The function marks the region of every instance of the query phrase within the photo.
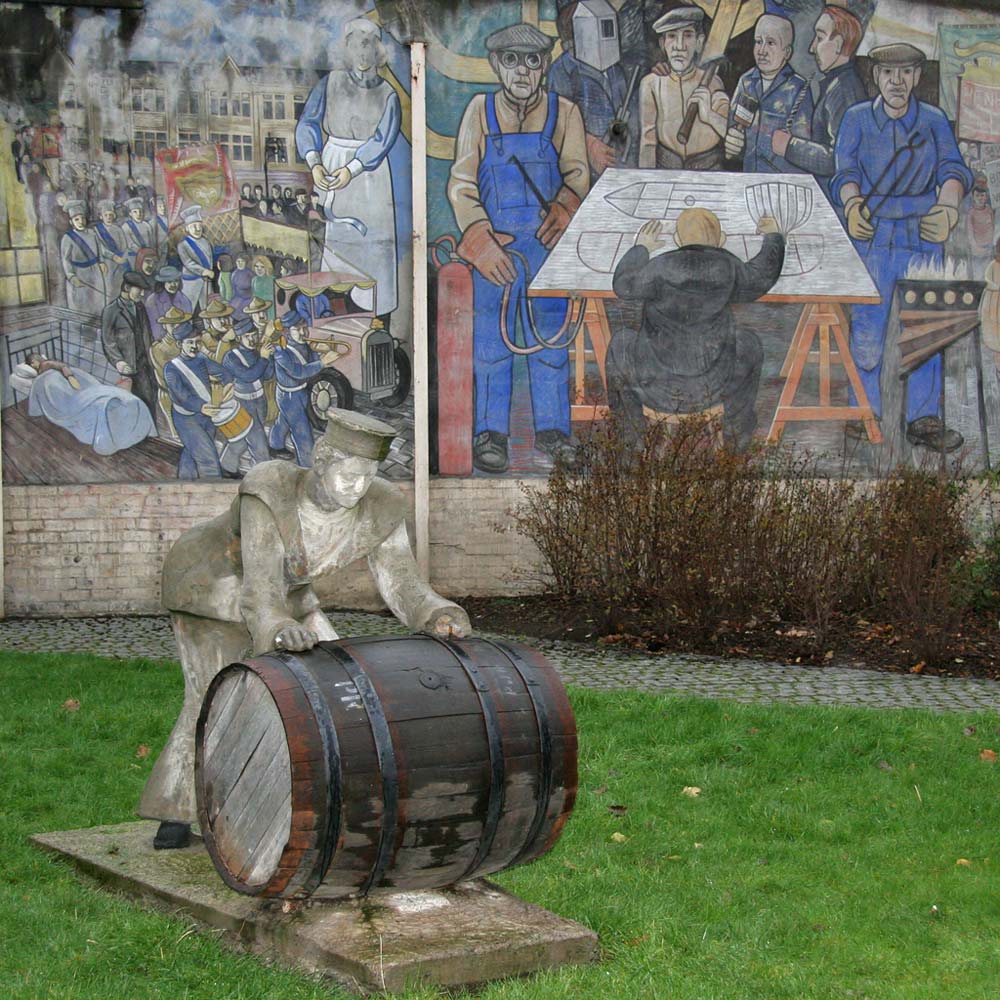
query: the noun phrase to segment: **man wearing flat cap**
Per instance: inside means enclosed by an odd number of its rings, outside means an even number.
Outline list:
[[[156,380],[149,351],[153,343],[148,318],[142,302],[146,289],[145,279],[136,272],[130,271],[124,275],[119,296],[104,308],[101,318],[101,333],[103,350],[110,365],[121,375],[131,379],[131,392],[145,402],[154,421],[156,412]]]
[[[485,39],[490,63],[501,82],[501,90],[474,96],[467,107],[458,132],[456,154],[448,186],[448,196],[463,236],[457,252],[474,267],[474,378],[475,410],[473,465],[482,471],[500,473],[508,468],[508,441],[514,355],[501,334],[501,313],[505,287],[510,291],[505,325],[511,343],[517,335],[518,316],[527,317],[526,289],[588,191],[590,176],[583,122],[578,107],[542,87],[554,40],[531,25],[521,23],[496,31]],[[568,352],[546,347],[527,355],[536,446],[553,458],[571,454]],[[567,299],[542,299],[533,305],[534,320],[520,333],[529,349],[557,337],[570,307]]]
[[[639,166],[666,169],[721,170],[723,156],[722,143],[728,127],[729,100],[717,75],[707,87],[701,85],[700,57],[706,41],[706,17],[700,7],[680,6],[663,15],[653,25],[668,66],[667,74],[651,73],[642,80],[640,91],[640,133]],[[678,134],[691,102],[698,106],[698,117],[685,144],[680,141]]]
[[[879,96],[846,111],[835,146],[836,172],[831,182],[831,194],[843,208],[849,234],[880,292],[881,304],[853,306],[850,350],[875,415],[881,416],[880,379],[887,327],[896,282],[914,262],[943,264],[943,245],[958,221],[960,203],[974,180],[963,160],[951,127],[941,110],[918,100],[913,93],[919,82],[925,57],[919,49],[905,43],[875,47],[869,52]],[[907,436],[910,443],[947,451],[961,446],[961,436],[945,428],[938,408],[942,374],[939,354],[910,374],[907,387]],[[862,428],[851,424],[848,434],[860,437]]]
[[[162,574],[162,600],[171,617],[185,679],[185,701],[168,743],[154,767],[138,808],[141,816],[161,820],[156,847],[183,847],[196,816],[194,785],[194,729],[206,688],[218,670],[237,659],[274,650],[302,651],[339,637],[321,608],[317,590],[353,562],[365,556],[384,602],[407,628],[461,636],[472,631],[464,609],[436,593],[421,577],[410,548],[405,520],[409,505],[396,486],[376,477],[379,463],[387,454],[396,429],[364,414],[335,409],[327,411],[327,429],[315,445],[312,468],[304,469],[289,462],[267,462],[248,471],[228,512],[185,532],[167,554]]]

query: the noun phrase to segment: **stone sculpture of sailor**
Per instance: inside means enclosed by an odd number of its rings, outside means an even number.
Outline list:
[[[460,607],[435,592],[421,576],[411,551],[405,520],[409,504],[395,485],[376,477],[379,463],[387,454],[396,430],[389,425],[353,411],[330,409],[326,431],[316,445],[311,469],[280,461],[266,462],[248,471],[229,511],[184,533],[169,551],[163,568],[162,600],[171,617],[185,679],[185,700],[172,733],[151,774],[138,809],[141,816],[161,821],[154,846],[184,847],[196,816],[194,784],[195,726],[206,689],[218,670],[237,659],[278,649],[300,651],[339,637],[322,609],[316,586],[365,556],[378,590],[390,609],[409,629],[461,636],[471,632],[468,616]]]

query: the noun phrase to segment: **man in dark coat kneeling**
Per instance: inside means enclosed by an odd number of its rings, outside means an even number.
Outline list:
[[[651,257],[663,245],[661,220],[653,220],[642,226],[634,247],[620,260],[612,283],[617,298],[643,302],[643,318],[640,330],[616,330],[610,343],[606,366],[610,407],[637,436],[644,426],[644,407],[659,413],[678,414],[693,413],[723,404],[723,438],[728,448],[743,451],[749,446],[757,421],[754,409],[764,353],[757,334],[734,326],[730,304],[752,302],[771,289],[781,275],[786,242],[773,218],[761,218],[758,229],[763,235],[762,249],[747,263],[722,247],[726,241],[717,216],[704,208],[690,208],[679,215],[675,236],[678,250]]]

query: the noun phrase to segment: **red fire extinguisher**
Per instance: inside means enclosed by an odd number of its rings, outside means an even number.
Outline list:
[[[457,242],[452,235],[446,234],[431,244],[431,261],[437,269],[436,349],[438,417],[437,424],[438,454],[438,470],[441,475],[472,476],[473,392],[473,279],[471,266],[457,255]]]

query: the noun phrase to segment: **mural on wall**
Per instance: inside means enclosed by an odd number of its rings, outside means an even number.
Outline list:
[[[190,0],[184,4],[150,2],[141,16],[53,7],[30,11],[34,25],[13,26],[22,11],[0,10],[8,39],[24,37],[24,64],[8,67],[2,98],[5,125],[0,157],[3,213],[0,241],[0,340],[3,344],[3,465],[6,484],[239,478],[255,463],[276,458],[306,466],[330,406],[353,408],[390,420],[402,432],[382,472],[397,479],[412,476],[413,432],[410,342],[410,189],[407,50],[382,28],[370,7],[345,1],[298,5],[296,14],[217,0]],[[30,38],[41,25],[47,51],[34,52]]]
[[[946,5],[876,0],[499,0],[491,5],[312,0],[278,8],[230,0],[151,0],[142,14],[60,8],[0,9],[25,57],[2,67],[4,134],[0,150],[0,283],[5,483],[237,477],[269,457],[308,465],[314,436],[331,404],[369,411],[402,429],[385,474],[411,476],[414,436],[411,384],[409,65],[402,11],[423,5],[428,46],[428,215],[432,248],[431,447],[434,472],[463,476],[545,474],[594,423],[617,411],[634,429],[696,411],[716,414],[733,448],[780,440],[810,449],[829,472],[865,477],[904,463],[962,459],[968,468],[1000,462],[1000,273],[994,205],[1000,196],[1000,36],[987,4]]]
[[[573,457],[579,433],[615,412],[638,433],[647,422],[698,412],[715,413],[730,447],[781,441],[809,448],[831,473],[874,475],[904,463],[962,459],[968,468],[1000,461],[1000,293],[995,201],[1000,195],[1000,83],[996,21],[978,4],[962,10],[888,0],[643,2],[639,0],[557,0],[556,4],[499,4],[470,30],[450,15],[429,31],[431,148],[442,161],[430,168],[429,210],[436,267],[436,460],[441,475],[543,474],[557,457]]]

